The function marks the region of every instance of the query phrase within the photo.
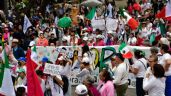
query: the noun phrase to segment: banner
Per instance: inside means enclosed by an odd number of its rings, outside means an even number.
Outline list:
[[[60,67],[59,65],[51,64],[47,63],[45,64],[44,73],[52,75],[59,75]]]
[[[61,53],[63,56],[67,56],[66,57],[71,59],[73,63],[72,66],[72,71],[70,77],[70,81],[72,85],[76,85],[80,83],[79,79],[76,76],[76,74],[80,71],[78,70],[80,69],[75,66],[79,63],[79,59],[82,55],[82,47],[78,46],[77,47],[73,46],[64,46],[54,47],[49,46],[45,47],[37,47],[38,60],[41,61],[41,59],[45,56],[54,64],[56,64],[57,59]],[[96,80],[97,82],[95,83],[98,83],[99,67],[99,66],[103,64],[108,65],[111,69],[112,67],[110,58],[115,55],[116,52],[118,52],[118,45],[113,45],[115,46],[105,46],[89,47],[90,49],[91,56],[89,57],[90,59],[91,68],[93,69],[92,76],[93,76],[98,80]],[[148,58],[150,54],[150,47],[141,47],[133,46],[129,46],[127,47],[131,50],[132,54],[134,49],[139,49],[145,52],[146,53],[146,57]],[[133,74],[131,72],[129,75],[129,81],[131,86],[134,87],[135,87],[135,78]],[[125,62],[128,64],[129,64],[128,60],[126,58]],[[133,58],[133,62],[135,59],[136,58]]]

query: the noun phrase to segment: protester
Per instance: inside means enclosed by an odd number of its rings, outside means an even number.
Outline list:
[[[144,57],[144,55],[143,51],[139,50],[135,50],[134,53],[135,58],[137,59],[134,63],[130,69],[132,73],[136,76],[136,92],[137,96],[144,96],[145,94],[144,90],[143,89],[143,80],[145,73],[147,69],[147,61]]]
[[[128,79],[129,65],[128,66],[125,62],[124,64],[124,59],[121,53],[116,53],[116,57],[114,58],[117,65],[116,66],[115,75],[114,73],[114,78],[113,82],[115,86],[117,96],[124,96],[126,93],[126,91],[128,87]]]
[[[19,40],[18,42],[18,39],[13,39],[12,42],[13,53],[15,58],[18,59],[21,57],[25,57],[24,51],[18,44]]]
[[[143,89],[147,91],[148,91],[148,95],[151,96],[165,96],[165,81],[164,74],[165,72],[163,66],[159,64],[155,64],[152,68],[152,73],[154,74],[147,74],[145,78],[144,77],[143,85]]]
[[[83,84],[87,87],[88,91],[88,95],[91,96],[100,96],[100,94],[94,85],[95,79],[93,76],[89,75],[87,75],[87,77],[83,80]]]
[[[101,95],[102,96],[115,96],[114,85],[112,81],[113,80],[110,74],[107,69],[103,69],[99,74],[99,76],[100,80],[98,85],[97,88],[99,91]]]

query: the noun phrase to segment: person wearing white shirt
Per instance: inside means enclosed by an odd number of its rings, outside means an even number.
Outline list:
[[[162,65],[158,64],[155,64],[152,69],[152,73],[153,73],[151,77],[150,74],[146,75],[145,79],[144,77],[143,85],[143,89],[147,91],[148,91],[148,95],[151,96],[165,96],[165,82],[164,73],[165,71]]]
[[[134,63],[130,69],[132,73],[136,76],[136,92],[137,96],[144,96],[145,93],[142,86],[143,86],[143,80],[147,67],[147,61],[144,57],[143,51],[139,50],[135,50],[134,53],[135,58],[137,59]]]
[[[128,66],[125,62],[124,64],[124,59],[121,53],[116,53],[115,56],[116,54],[115,59],[115,61],[118,65],[116,68],[114,76],[113,84],[114,83],[117,95],[118,96],[125,96],[126,91],[128,87],[128,78],[129,68],[129,64]]]
[[[170,67],[171,62],[167,62],[171,60],[171,56],[168,52],[169,48],[169,46],[165,44],[162,44],[160,50],[161,54],[163,54],[163,55],[160,61],[158,62],[161,64],[162,64],[165,70],[166,82],[165,95],[167,96],[171,96],[171,65]]]

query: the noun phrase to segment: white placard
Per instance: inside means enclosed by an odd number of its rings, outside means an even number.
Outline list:
[[[45,65],[44,72],[46,74],[55,75],[59,75],[60,67],[59,65],[50,64],[46,63]]]

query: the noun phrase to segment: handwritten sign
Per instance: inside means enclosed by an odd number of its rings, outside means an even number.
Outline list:
[[[59,73],[60,69],[61,69],[59,65],[50,64],[46,63],[45,66],[44,73],[52,75],[59,75]]]

